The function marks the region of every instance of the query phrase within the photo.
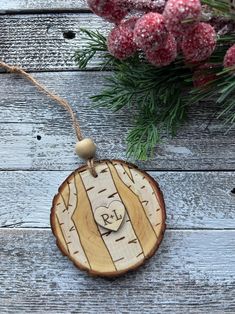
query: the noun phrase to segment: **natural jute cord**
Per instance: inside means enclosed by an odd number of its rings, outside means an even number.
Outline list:
[[[83,140],[83,136],[81,130],[78,120],[69,103],[65,100],[57,95],[54,94],[45,87],[40,83],[32,76],[21,68],[17,66],[12,66],[2,61],[0,61],[0,67],[5,69],[5,70],[9,72],[18,74],[22,76],[28,80],[42,92],[61,106],[65,108],[70,115],[72,122],[78,141],[79,141]],[[94,177],[98,177],[96,172],[94,162],[94,158],[87,160],[87,164],[91,173]]]

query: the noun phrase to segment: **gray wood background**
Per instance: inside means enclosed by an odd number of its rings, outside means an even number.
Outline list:
[[[49,217],[52,197],[65,177],[80,164],[73,152],[75,137],[66,113],[20,77],[1,72],[0,77],[0,269],[0,313],[173,313],[235,313],[235,194],[231,193],[235,186],[234,174],[235,168],[235,128],[228,133],[218,120],[207,128],[208,120],[215,110],[213,102],[201,103],[191,109],[189,121],[174,139],[166,138],[165,143],[157,148],[155,157],[151,161],[138,164],[158,180],[165,196],[168,214],[166,235],[159,251],[144,267],[119,279],[109,280],[92,278],[76,269],[57,249],[49,227]],[[110,74],[97,71],[97,62],[93,61],[88,72],[79,72],[72,58],[75,50],[83,44],[80,38],[79,27],[98,29],[106,32],[110,26],[89,12],[84,0],[42,0],[38,1],[24,0],[1,0],[0,5],[0,44],[1,58],[9,63],[21,65],[52,90],[68,100],[79,116],[85,135],[94,137],[99,147],[99,156],[103,158],[125,158],[125,136],[132,123],[132,114],[126,110],[115,114],[105,110],[91,108],[89,96],[101,90],[105,76]],[[66,31],[73,31],[77,36],[70,40],[63,37]]]

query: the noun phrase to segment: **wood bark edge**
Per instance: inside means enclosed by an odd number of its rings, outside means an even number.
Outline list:
[[[119,271],[102,273],[85,267],[76,260],[76,262],[72,256],[68,255],[60,241],[56,235],[56,220],[55,222],[56,217],[55,210],[57,202],[58,196],[59,198],[60,193],[69,180],[73,177],[76,172],[82,172],[88,169],[88,165],[84,165],[78,168],[69,175],[64,181],[58,190],[58,194],[56,194],[53,200],[52,205],[50,217],[50,221],[52,232],[56,239],[56,244],[57,246],[64,256],[66,256],[73,262],[75,266],[79,268],[80,270],[88,272],[91,276],[107,277],[111,278],[114,277],[118,277],[124,274],[137,269],[148,261],[152,257],[154,256],[159,247],[162,242],[166,228],[166,212],[164,199],[163,194],[157,182],[145,171],[140,169],[135,165],[131,163],[122,160],[116,159],[109,160],[108,158],[103,160],[96,160],[96,164],[108,162],[124,164],[138,170],[141,173],[151,182],[152,187],[156,193],[158,199],[162,214],[162,223],[161,230],[158,237],[156,244],[152,249],[150,253],[146,256],[144,260],[143,260],[131,267],[127,269]]]

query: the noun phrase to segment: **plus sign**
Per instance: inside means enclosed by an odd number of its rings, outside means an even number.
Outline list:
[[[115,217],[112,215],[109,217],[112,219]]]

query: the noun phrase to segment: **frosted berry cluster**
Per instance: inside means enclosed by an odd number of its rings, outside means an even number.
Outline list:
[[[166,27],[164,19],[162,15],[158,13],[151,12],[144,15],[137,20],[136,23],[134,30],[134,37],[133,39],[137,46],[144,51],[150,49],[156,49],[159,47],[163,47],[166,42],[168,35],[168,31]]]
[[[201,16],[201,4],[199,0],[169,0],[166,5],[165,9],[163,13],[165,19],[169,30],[174,36],[183,38],[184,34],[193,28],[198,22]]]
[[[87,2],[90,8],[94,13],[108,21],[112,23],[117,23],[121,21],[128,13],[128,7],[126,7],[115,0],[87,0]]]
[[[200,23],[195,26],[191,32],[190,32],[183,38],[181,47],[184,56],[187,61],[199,62],[205,60],[209,57],[210,57],[214,50],[216,46],[216,33],[214,29],[210,24],[204,23]]]
[[[133,17],[131,18],[126,20],[122,22],[110,32],[109,36],[107,41],[109,49],[109,52],[117,58],[120,59],[125,59],[132,55],[137,51],[137,47],[134,41],[133,40],[135,24],[136,24],[137,18]]]
[[[171,34],[169,34],[167,39],[165,45],[158,49],[150,49],[146,51],[146,57],[149,62],[154,65],[159,66],[164,66],[168,65],[177,58],[177,44],[175,39],[173,35]]]
[[[108,50],[112,55],[121,60],[128,58],[137,52],[143,52],[150,63],[156,66],[165,66],[170,64],[176,59],[178,54],[182,54],[187,63],[193,63],[205,61],[211,56],[216,46],[216,33],[213,27],[207,23],[201,22],[202,8],[200,0],[116,0],[88,0],[88,3],[93,12],[110,22],[115,23],[115,25],[108,37]]]
[[[229,48],[224,58],[224,67],[227,68],[232,68],[232,69],[234,73],[235,67],[235,44],[230,48]]]

